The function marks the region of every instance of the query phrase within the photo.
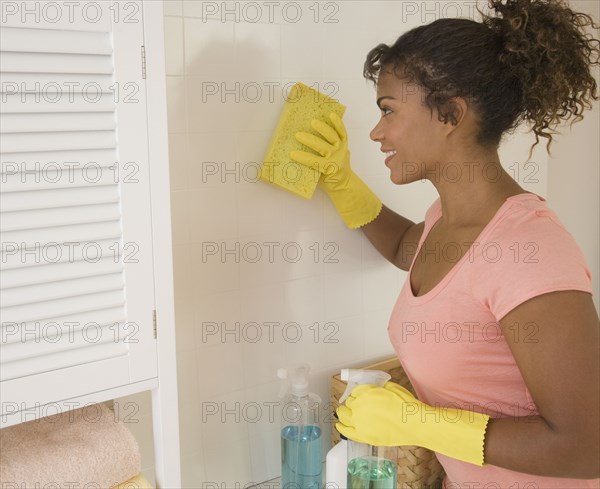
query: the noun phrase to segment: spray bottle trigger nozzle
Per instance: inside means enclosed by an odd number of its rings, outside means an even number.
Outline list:
[[[386,372],[373,370],[347,369],[342,369],[340,375],[341,379],[347,381],[347,386],[339,401],[341,405],[349,397],[354,387],[364,384],[373,384],[382,387],[391,379],[391,375]]]

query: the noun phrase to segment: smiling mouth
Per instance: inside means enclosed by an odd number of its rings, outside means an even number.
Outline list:
[[[397,152],[395,151],[389,151],[385,152],[386,156],[385,163],[386,164],[395,156]]]

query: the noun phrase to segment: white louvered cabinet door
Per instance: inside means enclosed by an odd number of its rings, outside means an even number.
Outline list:
[[[154,288],[147,122],[142,53],[143,39],[142,2],[12,2],[11,9],[2,8],[0,55],[1,96],[0,131],[1,176],[0,187],[0,329],[0,391],[3,426],[27,420],[17,414],[46,405],[157,378],[156,341],[153,328]],[[54,20],[62,7],[60,20]]]

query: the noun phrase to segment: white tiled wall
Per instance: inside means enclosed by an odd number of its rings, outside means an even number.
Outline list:
[[[378,145],[369,140],[369,132],[379,117],[374,88],[361,77],[365,54],[380,42],[392,42],[405,30],[445,13],[444,2],[412,2],[418,11],[406,11],[406,2],[349,1],[325,2],[214,2],[165,0],[165,23],[177,341],[183,487],[200,487],[207,482],[230,488],[279,476],[279,423],[271,417],[268,403],[277,401],[276,368],[301,360],[312,365],[312,389],[328,401],[329,377],[341,368],[369,363],[393,354],[386,330],[388,317],[406,274],[392,267],[376,253],[360,232],[346,229],[326,196],[319,190],[309,202],[255,180],[256,170],[266,148],[284,102],[284,86],[300,80],[340,99],[348,108],[344,119],[348,128],[353,167],[390,208],[418,222],[437,195],[430,183],[416,183],[399,189],[390,182]],[[505,151],[506,162],[524,161],[530,140],[517,135]],[[545,174],[537,185],[525,185],[542,195],[545,191]],[[446,14],[469,14],[473,2],[465,2],[463,11],[448,9]],[[418,10],[425,4],[440,4],[432,10]],[[263,10],[259,19],[256,5]]]

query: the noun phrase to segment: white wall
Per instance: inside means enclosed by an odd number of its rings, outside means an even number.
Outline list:
[[[270,421],[268,403],[277,400],[276,368],[297,360],[312,364],[312,389],[328,400],[329,377],[342,367],[360,366],[393,354],[386,332],[387,320],[406,275],[385,262],[371,247],[360,231],[347,231],[327,198],[319,191],[309,202],[253,179],[256,163],[261,161],[283,104],[283,86],[298,80],[326,91],[337,89],[335,96],[349,107],[344,119],[348,128],[353,166],[389,207],[418,222],[438,194],[427,181],[400,188],[391,183],[378,146],[367,136],[379,117],[374,88],[361,77],[365,54],[379,42],[391,43],[407,29],[442,16],[470,16],[473,2],[378,2],[374,1],[322,2],[299,2],[301,18],[295,23],[293,2],[278,2],[270,20],[268,2],[225,2],[232,9],[221,22],[223,2],[165,1],[168,100],[181,436],[184,487],[199,487],[209,482],[224,488],[267,480],[279,474],[279,423]],[[519,133],[508,140],[502,151],[503,162],[524,187],[545,196],[547,156],[538,150],[532,159],[537,165],[534,179],[526,183],[522,167],[532,138]],[[301,327],[301,339],[294,342],[292,326],[284,335],[282,325],[297,322]],[[202,255],[208,249],[226,252],[239,247],[241,254]],[[262,8],[262,19],[251,23],[258,11],[243,6],[252,3]],[[227,336],[205,335],[214,327],[213,322]],[[272,343],[269,337],[269,322],[277,322]],[[327,263],[323,255],[332,251],[337,263]],[[257,249],[263,252],[262,259],[250,264]],[[294,263],[292,251],[300,250],[303,258]],[[202,19],[202,8],[217,12]],[[263,333],[255,342],[255,322]],[[276,247],[272,262],[268,257],[269,246]],[[270,99],[267,82],[276,87]],[[285,244],[290,255],[281,254]]]

